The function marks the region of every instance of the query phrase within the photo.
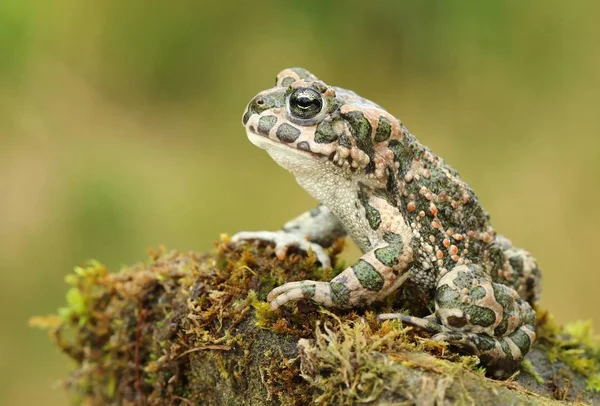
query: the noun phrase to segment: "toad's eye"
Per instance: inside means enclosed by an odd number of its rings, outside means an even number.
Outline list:
[[[323,110],[323,100],[321,94],[312,88],[297,88],[289,97],[288,102],[289,114],[295,118],[301,120],[309,120],[317,116]]]

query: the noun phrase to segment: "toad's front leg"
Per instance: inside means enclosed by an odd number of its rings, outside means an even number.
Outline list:
[[[346,232],[343,226],[336,216],[325,206],[319,206],[314,209],[301,215],[285,224],[282,230],[274,231],[262,231],[240,232],[236,234],[232,237],[232,242],[237,243],[256,240],[266,242],[275,245],[275,252],[278,258],[282,259],[286,258],[289,248],[295,248],[307,253],[310,249],[324,268],[331,268],[331,263],[329,257],[325,249],[333,244],[336,239],[345,236]]]
[[[410,245],[412,234],[403,221],[402,216],[396,208],[383,199],[373,196],[363,198],[363,204],[367,213],[365,223],[369,229],[370,237],[373,242],[370,250],[364,253],[357,262],[343,271],[329,282],[310,281],[290,282],[276,288],[270,292],[267,299],[274,310],[288,302],[307,298],[317,304],[329,307],[348,308],[365,305],[384,298],[399,287],[408,277],[407,270],[413,259],[413,253]]]
[[[405,247],[398,235],[394,236],[365,254],[354,264],[343,271],[329,282],[312,281],[308,280],[287,283],[272,290],[266,299],[270,302],[271,309],[275,310],[287,302],[305,299],[310,300],[316,304],[328,307],[349,308],[360,306],[382,299],[395,290],[406,280],[409,274],[405,271],[412,258],[412,253],[409,247]]]

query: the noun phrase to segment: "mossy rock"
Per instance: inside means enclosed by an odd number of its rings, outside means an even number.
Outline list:
[[[538,309],[538,339],[521,370],[508,380],[498,381],[487,378],[476,357],[459,355],[454,350],[394,321],[377,323],[375,314],[407,302],[401,296],[368,311],[333,312],[302,302],[287,305],[278,312],[271,312],[264,300],[271,289],[287,281],[309,279],[328,280],[345,266],[335,259],[343,244],[335,244],[330,253],[336,265],[333,271],[325,272],[316,266],[314,257],[291,254],[284,260],[277,259],[270,247],[256,245],[236,248],[224,236],[213,253],[184,253],[162,249],[151,253],[148,260],[112,274],[98,262],[91,262],[66,278],[71,287],[67,295],[68,307],[59,310],[57,315],[35,318],[32,323],[50,328],[52,337],[62,351],[76,361],[76,367],[64,383],[77,404],[218,405],[253,405],[354,404],[551,404],[566,401],[600,403],[600,348],[588,323],[576,323],[566,327],[558,326],[547,312]]]

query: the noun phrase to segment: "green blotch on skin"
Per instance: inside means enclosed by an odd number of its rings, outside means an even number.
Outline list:
[[[346,148],[351,148],[352,145],[349,137],[347,134],[343,134],[339,137],[339,141],[340,145]]]
[[[383,264],[390,267],[394,266],[398,263],[398,259],[402,252],[403,245],[401,240],[392,242],[388,241],[390,245],[386,247],[376,249],[374,253],[375,257]]]
[[[399,162],[401,162],[402,158],[403,150],[401,143],[397,140],[391,140],[388,145],[388,149],[391,150],[394,156],[394,161]]]
[[[399,188],[396,177],[393,170],[388,170],[388,174],[387,179],[385,190],[385,198],[391,206],[397,206],[397,196],[399,196]]]
[[[380,273],[370,264],[367,261],[360,259],[356,264],[352,266],[355,275],[359,281],[362,286],[368,290],[377,292],[381,290],[384,284],[384,280]]]
[[[490,326],[494,324],[496,320],[496,315],[494,311],[487,308],[474,305],[473,304],[465,306],[464,311],[466,313],[470,316],[470,323],[484,327]]]
[[[455,268],[450,272],[456,272],[457,276],[453,280],[454,285],[456,285],[458,289],[471,288],[473,285],[473,280],[475,279],[480,280],[482,277],[487,278],[478,266],[470,264],[471,265],[463,265]]]
[[[374,139],[375,142],[380,142],[386,140],[390,137],[391,133],[391,124],[388,119],[382,116],[380,116]]]
[[[251,104],[250,108],[251,108],[257,113],[273,108],[281,108],[285,106],[285,91],[281,91],[273,92],[263,95],[256,97]],[[256,102],[258,99],[262,100],[262,104],[257,104]]]
[[[298,142],[297,147],[298,149],[304,151],[311,152],[310,144],[306,141],[303,141],[299,143]]]
[[[419,156],[426,151],[426,147],[419,144],[415,137],[408,133],[403,134],[402,141],[394,139],[389,141],[388,147],[393,153],[394,157],[394,161],[399,163],[401,172],[410,168],[412,162]],[[433,171],[434,167],[428,168]],[[415,187],[418,185],[413,182]],[[428,186],[426,183],[425,181],[425,185]]]
[[[484,298],[486,294],[486,290],[481,286],[474,286],[470,291],[469,296],[474,300],[478,300]]]
[[[401,236],[397,234],[390,232],[385,232],[383,236],[383,240],[392,245],[403,245],[403,241]]]
[[[491,350],[495,347],[496,341],[495,339],[488,337],[484,335],[480,335],[479,337],[480,339],[479,344],[477,348],[482,351],[487,351]]]
[[[300,130],[286,123],[284,123],[277,129],[276,133],[277,137],[282,141],[288,143],[294,142],[300,135]]]
[[[361,149],[366,152],[372,149],[372,144],[371,135],[372,129],[371,125],[361,112],[357,111],[348,111],[350,112],[343,113],[342,116],[348,123],[350,126],[352,135],[357,140],[357,146]]]
[[[381,216],[378,210],[369,204],[368,194],[361,190],[358,193],[358,198],[364,208],[366,212],[366,216],[370,226],[373,230],[377,230],[381,223]]]
[[[464,336],[462,333],[458,332],[450,332],[445,334],[448,340],[448,342],[454,342],[459,343],[463,341],[464,340]]]
[[[262,134],[267,135],[269,132],[273,127],[277,121],[277,117],[273,116],[264,116],[259,119],[258,128],[258,132]]]
[[[496,279],[498,279],[497,274],[498,276],[498,270],[503,268],[505,260],[505,256],[502,248],[497,244],[493,244],[489,249],[489,253],[490,259],[493,265],[490,273]]]
[[[286,87],[290,85],[296,81],[296,79],[292,77],[285,77],[281,82],[281,86]]]
[[[516,255],[509,258],[509,262],[511,266],[519,275],[523,274],[523,259],[520,255]]]
[[[495,336],[502,336],[506,334],[508,327],[508,316],[515,312],[515,302],[510,293],[511,288],[501,284],[493,283],[494,296],[498,304],[502,307],[504,311],[503,317],[501,321],[494,331]]]
[[[521,351],[524,354],[528,352],[530,347],[532,343],[529,336],[523,331],[519,329],[510,335],[510,337],[512,340]]]
[[[336,282],[330,282],[330,287],[332,294],[332,301],[334,304],[344,306],[349,304],[349,291],[345,284]]]
[[[499,340],[499,342],[504,353],[505,353],[507,360],[513,361],[514,359],[514,357],[510,347],[506,340],[502,339],[503,340]]]
[[[360,111],[350,111],[341,115],[346,120],[350,127],[350,131],[356,142],[356,146],[361,150],[368,155],[371,160],[369,166],[370,170],[374,170],[373,158],[374,156],[373,141],[371,137],[372,128],[370,123]]]
[[[441,285],[436,291],[436,296],[435,300],[439,305],[441,307],[448,308],[452,308],[460,305],[460,299],[458,293],[447,285]]]
[[[499,337],[503,336],[506,332],[508,328],[508,319],[506,315],[502,318],[502,319],[500,323],[498,325],[494,330],[494,335],[498,337]]]
[[[427,324],[427,330],[432,333],[442,333],[443,331],[442,327],[440,324],[433,322],[429,321]]]
[[[335,141],[338,139],[338,135],[334,131],[333,126],[331,122],[323,122],[319,124],[316,130],[314,139],[316,143],[330,143]]]
[[[315,293],[315,285],[311,284],[307,285],[301,287],[304,296],[304,298],[308,299],[312,299],[314,297]]]
[[[378,229],[381,223],[381,217],[380,213],[376,209],[371,206],[367,206],[369,207],[365,207],[367,219],[371,228],[374,230]]]

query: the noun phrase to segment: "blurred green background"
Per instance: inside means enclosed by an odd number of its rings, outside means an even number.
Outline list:
[[[600,3],[592,1],[344,1],[236,1],[224,2],[136,0],[1,0],[0,5],[0,312],[0,405],[32,404],[65,405],[67,398],[54,384],[66,375],[70,361],[58,353],[43,332],[26,327],[29,316],[48,313],[63,305],[66,286],[62,277],[88,258],[96,258],[114,269],[145,258],[147,248],[161,244],[184,250],[210,250],[221,232],[275,228],[314,204],[287,173],[247,141],[240,120],[245,104],[259,91],[272,85],[278,70],[295,65],[307,68],[329,83],[349,88],[379,103],[405,122],[410,130],[463,174],[491,214],[495,228],[535,254],[544,272],[543,304],[562,321],[591,318],[599,325],[597,208],[600,203],[600,26],[597,21]]]

